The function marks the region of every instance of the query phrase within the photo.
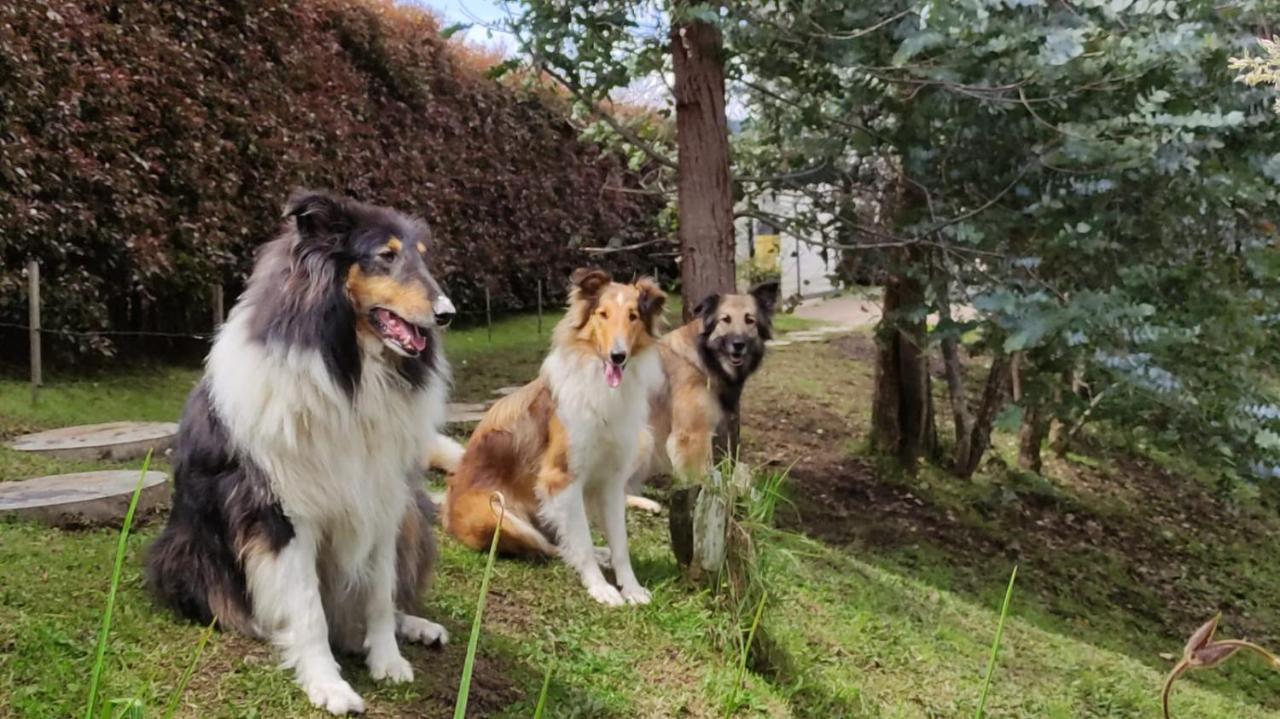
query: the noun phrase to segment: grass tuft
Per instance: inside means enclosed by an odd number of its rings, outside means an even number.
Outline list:
[[[990,657],[986,674],[982,687],[974,719],[982,719],[985,715],[985,706],[995,669],[1005,623],[1017,574],[1016,564],[1011,574],[1003,602],[995,636],[991,649]]]
[[[121,579],[127,542],[145,478],[151,463],[152,453],[148,452],[143,464],[139,480],[132,495],[130,502],[119,536],[111,581],[98,639],[94,666],[92,671],[89,694],[85,712],[85,719],[92,719],[97,707],[99,689],[105,662],[105,656],[116,598]],[[121,713],[134,711],[127,706]]]
[[[457,697],[454,710],[454,719],[465,719],[465,715],[473,672],[482,619],[485,607],[489,582],[493,571],[501,530],[502,522],[505,516],[505,500],[500,492],[494,492],[490,501],[491,510],[494,503],[498,504],[498,521],[496,525],[479,591]]]

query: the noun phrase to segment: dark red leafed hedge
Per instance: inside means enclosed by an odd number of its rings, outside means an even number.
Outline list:
[[[434,226],[439,242],[438,269],[462,310],[482,308],[486,284],[498,308],[532,304],[537,278],[558,293],[572,267],[589,260],[576,247],[638,242],[654,236],[657,204],[643,195],[613,190],[636,185],[619,160],[578,139],[555,98],[523,93],[487,80],[454,60],[430,16],[383,1],[304,0],[61,2],[57,0],[0,0],[0,321],[24,323],[27,315],[22,265],[32,256],[42,264],[46,327],[189,331],[209,328],[209,288],[220,281],[235,292],[251,261],[252,249],[276,230],[282,202],[293,186],[333,188],[420,214]],[[104,340],[61,338],[59,346],[87,352]]]

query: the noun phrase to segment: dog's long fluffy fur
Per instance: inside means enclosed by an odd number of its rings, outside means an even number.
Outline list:
[[[396,636],[427,643],[448,640],[443,627],[416,616],[435,553],[432,504],[415,485],[422,456],[450,451],[438,438],[450,378],[437,329],[453,311],[424,265],[428,230],[420,222],[388,210],[321,193],[300,193],[290,200],[283,234],[261,249],[249,286],[217,337],[202,380],[187,401],[175,449],[174,505],[166,529],[149,551],[148,582],[157,596],[182,616],[273,642],[313,703],[337,714],[364,710],[363,701],[342,678],[330,647],[365,654],[373,678],[407,682],[413,671],[398,649]]]
[[[638,583],[630,564],[625,523],[625,484],[648,449],[647,423],[650,398],[663,382],[654,331],[666,296],[648,279],[629,285],[614,283],[604,272],[580,270],[574,274],[569,313],[556,327],[552,348],[536,380],[492,406],[473,434],[457,472],[450,477],[444,511],[444,527],[468,547],[487,549],[499,521],[490,503],[493,491],[502,491],[507,506],[499,546],[507,554],[560,557],[578,572],[590,595],[606,605],[649,602],[649,593]],[[618,587],[608,584],[599,566],[588,523],[588,515],[605,534]],[[614,360],[625,357],[623,367]]]
[[[773,314],[777,301],[778,284],[765,282],[745,294],[711,295],[697,305],[691,321],[662,337],[659,345],[665,379],[664,391],[655,396],[650,413],[650,429],[653,440],[652,454],[633,477],[628,489],[637,493],[643,480],[656,473],[671,472],[681,483],[697,483],[713,466],[713,439],[725,415],[738,412],[743,386],[763,360],[767,340],[771,339]],[[650,509],[646,499],[632,496],[628,500],[633,506]]]

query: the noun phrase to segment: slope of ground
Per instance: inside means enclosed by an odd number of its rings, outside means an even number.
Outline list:
[[[609,611],[594,604],[558,563],[500,562],[491,583],[471,715],[528,717],[549,662],[552,666],[550,717],[719,717],[732,707],[740,717],[951,717],[972,715],[1007,574],[1015,561],[1022,567],[989,708],[999,717],[1150,717],[1156,715],[1158,687],[1167,665],[1158,652],[1178,652],[1192,621],[1220,606],[1228,611],[1224,631],[1234,635],[1277,624],[1265,601],[1278,585],[1255,532],[1273,531],[1273,521],[1237,507],[1236,524],[1209,531],[1224,516],[1186,517],[1216,509],[1200,500],[1195,480],[1116,458],[1093,460],[1060,479],[1032,481],[991,468],[970,486],[927,473],[912,481],[881,470],[858,454],[868,411],[867,341],[855,337],[778,349],[748,393],[745,433],[755,461],[793,468],[785,530],[764,544],[762,564],[770,585],[764,620],[764,652],[753,661],[742,691],[733,692],[738,656],[712,639],[727,632],[705,595],[683,584],[665,545],[665,518],[632,516],[636,572],[656,596],[648,607]],[[110,530],[66,532],[0,522],[0,717],[66,717],[82,712],[115,540]],[[163,705],[190,658],[201,631],[154,609],[140,585],[139,562],[158,525],[153,521],[131,539],[104,679],[107,697],[138,697],[150,708]],[[439,575],[424,613],[445,623],[456,639],[446,650],[408,649],[419,678],[408,687],[374,687],[357,660],[346,662],[346,673],[370,702],[370,716],[450,716],[484,558],[444,539]],[[0,411],[5,431],[117,418],[162,419],[175,417],[196,370],[157,368],[134,375],[52,383],[35,410],[21,381],[0,382]],[[232,636],[214,635],[183,701],[180,717],[318,717],[263,646]],[[448,339],[463,395],[472,400],[489,391],[466,378],[477,374],[505,384],[530,376],[547,341],[530,318],[514,318],[496,328],[491,345],[483,328],[452,333]],[[1242,660],[1241,668],[1190,680],[1174,695],[1179,717],[1278,717],[1264,700],[1274,686]],[[0,451],[0,480],[29,468]],[[1161,538],[1183,520],[1191,524],[1193,539]],[[1141,568],[1178,573],[1184,581],[1157,582]],[[1160,503],[1140,501],[1163,481]],[[1162,564],[1146,554],[1158,550],[1172,559]],[[1091,542],[1090,521],[1103,531]]]

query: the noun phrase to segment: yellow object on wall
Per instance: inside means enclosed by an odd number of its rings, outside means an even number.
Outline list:
[[[766,272],[780,272],[780,236],[776,234],[757,234],[754,239],[755,250],[754,259],[754,265],[757,271]]]

